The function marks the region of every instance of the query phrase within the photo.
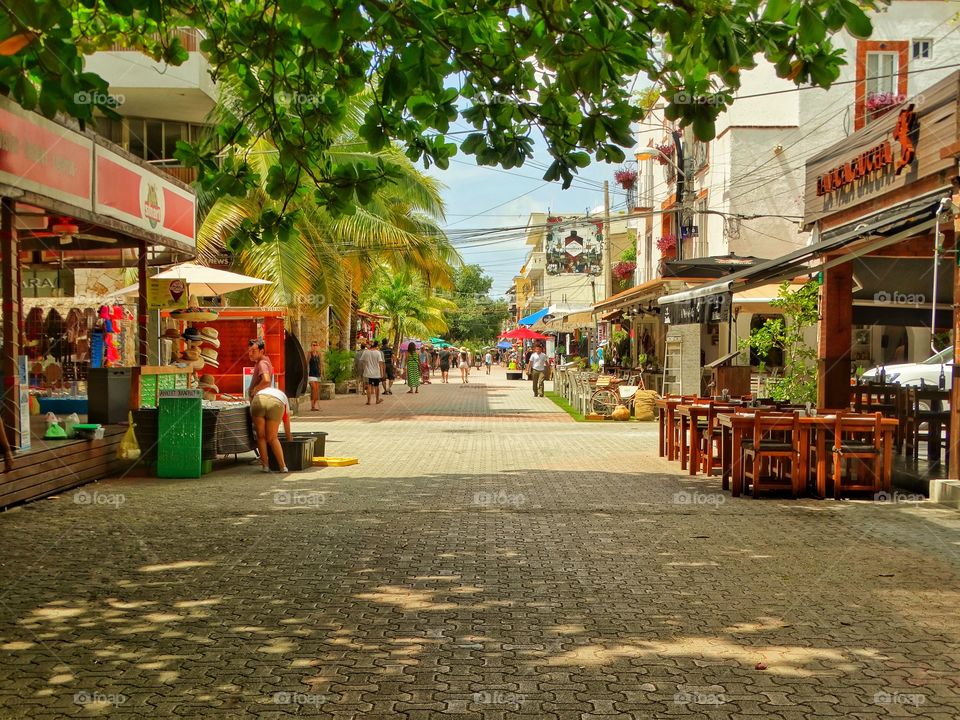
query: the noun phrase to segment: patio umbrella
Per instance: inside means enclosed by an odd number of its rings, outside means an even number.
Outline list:
[[[194,263],[183,263],[151,277],[157,279],[182,279],[187,283],[190,295],[201,297],[215,296],[255,286],[273,284],[271,281],[208,267]],[[137,283],[113,292],[110,296],[119,296],[137,294],[139,287]]]
[[[544,340],[549,339],[549,337],[524,327],[521,327],[514,330],[501,334],[501,339],[534,340]]]
[[[512,343],[508,341],[504,340],[504,341],[499,342],[496,347],[499,349],[507,349],[512,347]]]

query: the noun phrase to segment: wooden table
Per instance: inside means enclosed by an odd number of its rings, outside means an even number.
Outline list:
[[[690,475],[695,475],[699,469],[701,441],[700,432],[702,428],[700,420],[708,418],[711,409],[718,410],[732,410],[730,406],[726,405],[688,404],[681,404],[675,408],[674,412],[679,417],[680,429],[680,451],[681,469],[687,469]],[[689,448],[689,462],[687,458]]]
[[[753,431],[754,413],[718,414],[718,421],[722,430],[721,447],[722,487],[730,490],[734,497],[740,496],[743,490],[742,445],[745,436]],[[798,441],[798,476],[806,481],[804,485],[809,486],[809,452],[811,445],[811,437],[815,434],[817,445],[817,466],[815,470],[815,485],[817,497],[826,497],[827,466],[826,455],[826,443],[827,431],[835,427],[836,414],[826,414],[799,418],[800,434]],[[889,492],[892,485],[892,455],[898,423],[896,419],[884,418],[881,425],[883,434],[882,442],[883,454],[881,461],[882,490]],[[850,415],[850,417],[871,417],[860,415]]]

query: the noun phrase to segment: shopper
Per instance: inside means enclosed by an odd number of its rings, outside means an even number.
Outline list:
[[[470,369],[469,362],[469,355],[465,347],[460,347],[459,362],[458,366],[460,371],[463,384],[468,384],[469,380],[468,378]]]
[[[389,345],[387,340],[383,339],[380,344],[382,356],[383,354],[385,374],[382,381],[383,391],[383,395],[392,395],[392,386],[395,379],[395,369],[393,353],[393,348]]]
[[[493,361],[493,357],[489,349],[484,356],[484,362],[486,369],[486,374],[489,375],[491,374],[491,368]]]
[[[380,383],[385,374],[384,357],[378,348],[378,340],[372,340],[368,348],[362,353],[360,362],[364,383],[367,405],[371,405],[371,396],[375,396],[376,405],[384,402],[380,397]]]
[[[431,384],[430,375],[431,375],[430,358],[430,352],[422,345],[419,356],[421,373],[421,379],[423,384]]]
[[[443,348],[440,352],[439,357],[439,367],[441,374],[442,384],[449,384],[449,374],[451,358],[451,353],[447,348]]]
[[[250,410],[256,436],[262,472],[270,472],[268,452],[272,451],[282,472],[288,472],[282,448],[278,436],[279,424],[283,421],[285,436],[288,441],[292,439],[289,415],[289,402],[287,396],[281,391],[272,387],[263,387],[254,394],[251,401]]]
[[[248,344],[248,358],[253,364],[254,368],[248,392],[248,398],[252,400],[259,391],[268,387],[272,387],[274,371],[271,360],[265,353],[265,345],[263,339],[251,339]]]
[[[544,374],[546,367],[547,357],[542,346],[537,345],[531,354],[528,361],[528,374],[532,381],[534,397],[544,397]]]
[[[319,350],[319,343],[316,341],[312,341],[310,352],[308,359],[308,382],[310,386],[311,394],[311,411],[319,411],[318,403],[319,401],[319,387],[321,379],[321,358]]]
[[[421,383],[420,366],[420,359],[414,342],[410,342],[407,347],[406,352],[406,361],[408,393],[417,393]]]

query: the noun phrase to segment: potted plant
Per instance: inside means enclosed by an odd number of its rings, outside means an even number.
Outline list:
[[[628,190],[634,187],[636,183],[638,175],[636,170],[630,168],[622,167],[614,173],[615,180],[619,184],[626,190]]]
[[[351,377],[353,373],[354,353],[348,350],[329,349],[326,353],[325,360],[327,372],[326,382],[334,382],[336,393],[341,394],[347,394],[347,382]]]
[[[660,251],[663,257],[675,257],[676,255],[677,240],[675,234],[664,234],[657,241],[657,247]]]
[[[675,149],[673,142],[666,142],[662,144],[655,145],[655,149],[659,152],[656,158],[660,165],[667,165],[671,163]]]
[[[866,108],[867,112],[871,118],[876,118],[881,116],[897,105],[902,104],[904,97],[894,93],[880,92],[878,93],[869,93],[866,99]]]
[[[622,289],[626,288],[633,277],[636,266],[636,262],[630,261],[619,261],[612,269],[613,274],[619,283]]]

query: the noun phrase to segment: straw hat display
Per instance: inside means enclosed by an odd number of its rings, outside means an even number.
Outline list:
[[[181,333],[175,328],[171,327],[166,329],[163,334],[162,338],[173,340],[177,340],[181,338]]]
[[[218,354],[217,350],[205,346],[200,352],[202,359],[208,364],[215,368],[219,368],[218,359]]]
[[[220,342],[218,337],[219,333],[215,328],[208,326],[200,329],[200,334],[203,344],[218,348],[220,347]]]
[[[191,361],[196,361],[201,359],[201,351],[197,348],[191,347],[184,351],[183,354],[184,359]]]
[[[202,389],[205,395],[209,394],[216,395],[220,392],[213,375],[205,374],[199,377],[198,388]]]
[[[189,342],[194,342],[201,343],[203,338],[200,333],[196,328],[190,327],[185,330],[182,335],[183,339]]]

